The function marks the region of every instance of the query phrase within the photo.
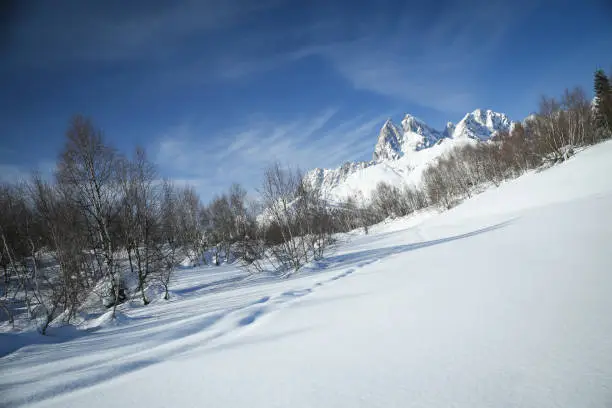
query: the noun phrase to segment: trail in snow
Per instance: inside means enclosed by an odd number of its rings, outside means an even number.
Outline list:
[[[488,407],[507,406],[557,407],[562,406],[603,407],[612,405],[612,265],[612,179],[601,175],[612,174],[612,142],[590,148],[563,164],[540,173],[532,173],[468,200],[454,209],[438,215],[428,213],[375,226],[367,236],[355,233],[332,254],[289,280],[281,280],[263,276],[251,277],[232,267],[186,269],[179,272],[171,302],[158,300],[146,307],[122,309],[118,323],[98,322],[89,334],[56,331],[56,344],[30,344],[0,358],[0,392],[6,405],[107,407],[111,403],[150,407],[175,406],[273,407],[356,406]],[[0,342],[28,341],[24,336],[1,335]]]
[[[204,346],[213,345],[220,339],[253,324],[268,314],[278,310],[321,287],[350,275],[355,269],[341,271],[346,261],[334,258],[327,264],[320,263],[311,273],[316,272],[315,279],[294,279],[278,282],[277,278],[251,279],[243,271],[231,266],[198,268],[182,270],[173,295],[180,298],[167,302],[161,301],[133,310],[120,310],[117,324],[110,327],[95,327],[80,333],[69,327],[51,331],[48,342],[71,342],[69,346],[56,345],[55,353],[44,358],[45,352],[33,351],[39,346],[34,344],[22,348],[14,354],[11,348],[6,349],[2,364],[3,371],[12,374],[0,383],[0,392],[13,391],[34,382],[49,382],[50,386],[29,394],[27,398],[5,400],[10,403],[29,403],[72,392],[139,370],[174,357],[191,353]],[[271,286],[296,288],[273,295],[258,296]],[[226,291],[231,293],[224,296],[218,305],[213,298],[206,298],[212,290],[218,295]],[[23,335],[0,334],[9,344]],[[18,379],[27,372],[29,381],[23,382]],[[206,275],[213,275],[217,280],[206,279]],[[54,366],[48,366],[41,370],[40,363]],[[202,303],[210,303],[201,309]],[[80,350],[79,355],[75,355],[75,350]],[[80,353],[95,353],[88,356]],[[108,319],[108,313],[101,318]],[[59,377],[68,374],[68,378]]]

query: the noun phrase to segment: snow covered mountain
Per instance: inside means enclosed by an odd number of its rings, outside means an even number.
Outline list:
[[[366,199],[381,180],[393,184],[419,184],[422,173],[428,165],[445,153],[457,146],[488,141],[500,132],[510,130],[513,122],[504,114],[488,110],[479,109],[467,114],[456,124],[449,121],[443,131],[436,130],[414,116],[407,114],[398,127],[390,118],[383,124],[374,148],[372,162],[348,162],[336,169],[325,169],[317,168],[306,174],[305,179],[314,187],[319,189],[331,200],[343,199],[348,196],[361,195]]]
[[[452,134],[452,138],[470,138],[482,141],[488,140],[501,131],[509,131],[512,123],[506,115],[488,110],[482,110],[478,109],[468,114],[454,127]]]
[[[398,159],[404,155],[430,147],[445,136],[440,132],[431,128],[423,121],[411,115],[407,114],[401,123],[401,128],[398,128],[389,118],[385,123],[382,128],[374,151],[373,158],[375,162]]]
[[[305,178],[311,185],[319,187],[326,186],[332,187],[340,184],[345,181],[348,176],[368,167],[372,165],[372,162],[345,162],[343,165],[336,169],[330,169],[316,168],[305,175]]]

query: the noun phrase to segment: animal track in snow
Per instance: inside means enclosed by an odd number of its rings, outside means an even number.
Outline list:
[[[270,300],[270,296],[265,296],[260,299],[252,303],[251,305],[262,304],[268,302]]]
[[[351,268],[344,272],[331,278],[329,281],[334,281],[347,276],[353,273],[355,270]]]
[[[295,298],[304,296],[312,292],[312,289],[308,288],[309,289],[297,290],[293,290],[282,293],[282,296]]]
[[[266,310],[265,308],[259,308],[249,313],[249,314],[238,321],[238,326],[242,327],[250,325],[255,322],[258,318],[264,314]]]

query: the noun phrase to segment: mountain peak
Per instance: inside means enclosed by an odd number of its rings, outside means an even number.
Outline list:
[[[383,124],[374,150],[373,159],[376,162],[391,160],[396,160],[408,153],[414,152],[431,146],[444,136],[436,130],[430,127],[422,120],[410,114],[406,114],[401,122],[401,127],[397,126],[389,119]]]
[[[426,123],[421,119],[413,115],[409,114],[405,114],[405,115],[402,121],[402,124],[407,123],[415,124],[419,124],[426,125]]]
[[[501,131],[509,130],[512,123],[508,117],[504,114],[489,110],[477,109],[472,112],[467,114],[457,125],[452,135],[453,138],[470,138],[483,141],[491,138]]]
[[[430,127],[422,120],[412,115],[407,114],[402,121],[402,127],[404,132],[402,140],[402,152],[407,153],[417,151],[431,146],[444,136],[441,133]]]
[[[442,134],[444,138],[452,138],[453,134],[455,130],[456,126],[454,123],[449,121],[446,125],[445,128],[445,129]]]
[[[392,130],[395,126],[391,118],[388,118],[384,123],[382,127],[381,128],[381,132],[386,129],[387,130]]]
[[[478,116],[480,117],[484,114],[482,113],[491,112],[490,110],[485,110],[478,108],[476,109],[467,115]]]
[[[383,125],[380,131],[373,155],[373,160],[376,161],[393,160],[398,159],[401,155],[401,148],[400,143],[401,133],[395,124],[388,118]]]

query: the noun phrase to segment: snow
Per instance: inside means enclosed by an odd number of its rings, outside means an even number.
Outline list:
[[[456,147],[489,140],[501,131],[509,131],[514,123],[504,114],[488,110],[477,109],[465,115],[463,119],[455,125],[451,122],[447,123],[445,130],[441,132],[430,127],[423,121],[409,114],[403,118],[400,129],[389,119],[385,122],[380,131],[371,162],[349,162],[336,169],[315,169],[306,174],[305,179],[321,191],[332,201],[340,201],[350,197],[362,197],[367,200],[378,183],[384,182],[401,186],[405,184],[417,186],[421,184],[423,171],[438,158]]]
[[[443,139],[431,147],[417,151],[408,152],[398,159],[390,161],[386,161],[370,166],[358,169],[349,174],[339,183],[325,190],[327,196],[333,201],[339,201],[350,196],[362,196],[367,200],[380,182],[384,182],[398,186],[421,186],[423,173],[434,161],[455,148],[463,145],[477,143],[471,139]]]
[[[441,133],[436,130],[431,128],[423,121],[409,114],[401,121],[404,133],[402,141],[402,151],[404,154],[418,151],[419,150],[430,147],[443,137]]]
[[[488,110],[477,109],[466,115],[457,125],[453,131],[452,138],[470,138],[483,141],[488,140],[501,130],[510,130],[512,123],[506,115]]]
[[[27,333],[0,335],[4,353],[14,350],[0,359],[0,387],[4,404],[55,407],[104,407],[118,403],[125,406],[306,407],[412,406],[417,407],[604,407],[612,405],[612,256],[610,250],[612,223],[612,141],[587,149],[561,165],[517,179],[477,196],[444,213],[423,212],[415,216],[374,226],[367,235],[357,232],[344,236],[333,254],[290,279],[248,274],[231,266],[187,268],[178,271],[170,302],[157,299],[146,307],[121,307],[119,323],[111,324],[102,316],[86,330],[52,329],[48,338]]]

